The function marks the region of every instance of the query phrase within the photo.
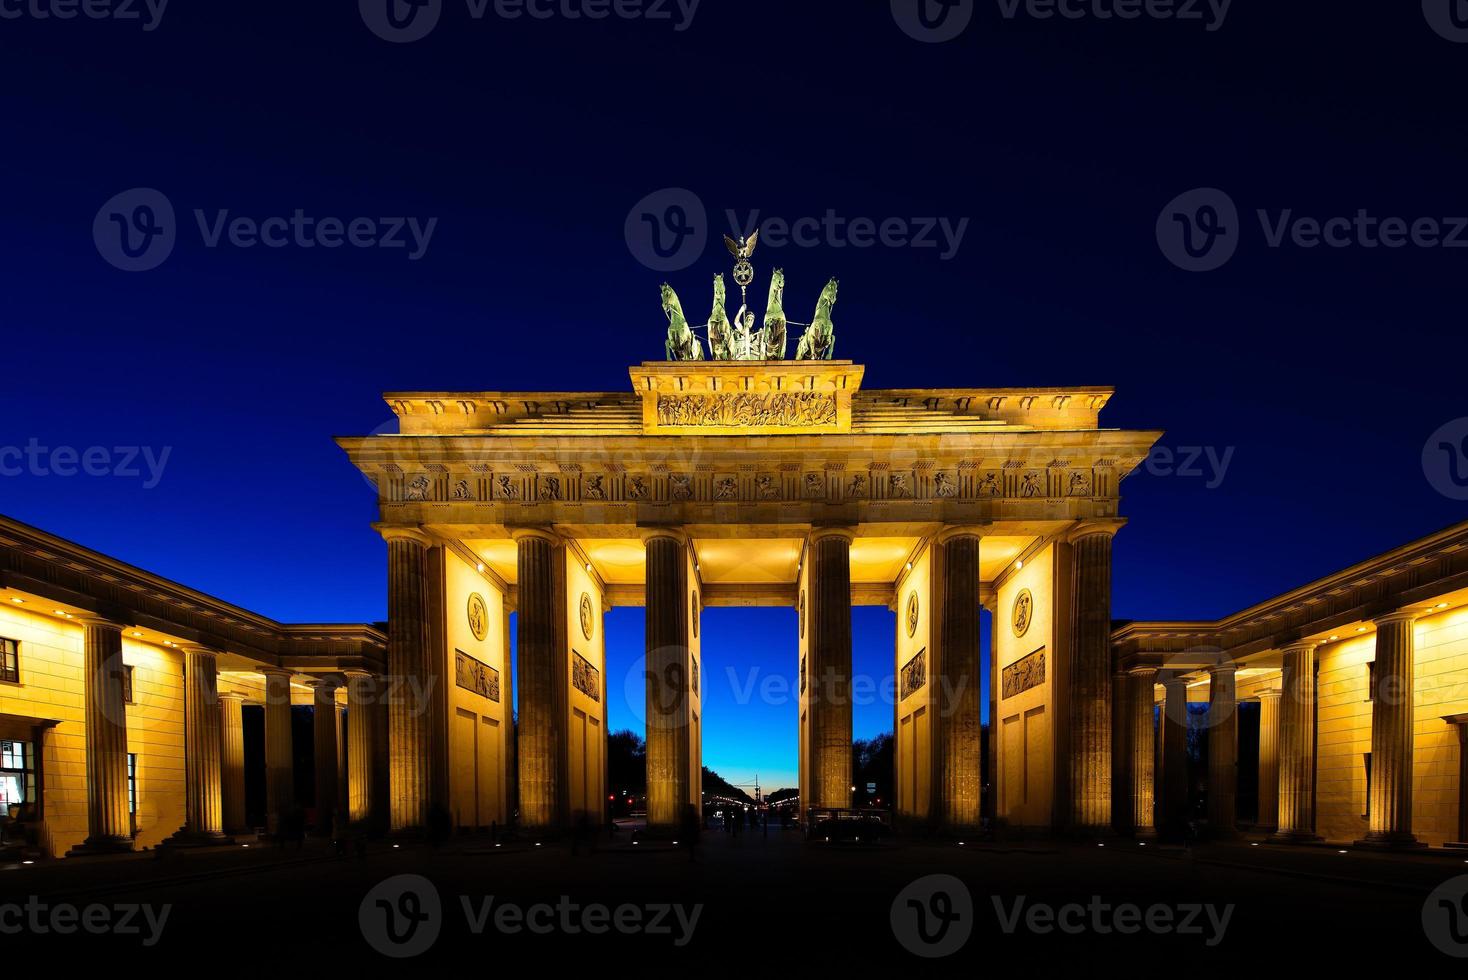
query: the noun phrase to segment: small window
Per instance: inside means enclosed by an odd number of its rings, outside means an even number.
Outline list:
[[[124,704],[135,704],[134,695],[134,667],[130,665],[124,665],[122,677],[122,687]]]
[[[137,810],[137,753],[128,753],[127,759],[128,813],[135,817]]]
[[[13,640],[0,638],[0,681],[12,683],[19,683],[18,659],[18,642]]]
[[[1375,700],[1376,686],[1376,665],[1375,661],[1367,662],[1367,684],[1366,701],[1370,702]]]

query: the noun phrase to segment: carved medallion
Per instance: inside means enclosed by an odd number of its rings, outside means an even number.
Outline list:
[[[646,498],[648,494],[648,488],[644,477],[638,476],[631,476],[627,482],[627,495],[629,499],[636,500],[640,500]]]
[[[1015,637],[1023,637],[1027,632],[1031,624],[1033,613],[1033,597],[1029,589],[1022,589],[1016,598],[1012,610],[1012,626]]]
[[[759,497],[766,500],[779,499],[781,495],[780,484],[774,476],[768,475],[761,475],[756,478],[756,487]]]
[[[812,497],[817,497],[824,496],[826,492],[824,478],[821,474],[815,473],[807,473],[805,476],[805,491],[807,496]]]
[[[579,605],[580,623],[584,636],[588,641],[593,638],[595,623],[594,612],[591,597],[584,591],[581,596]]]
[[[715,500],[732,500],[737,498],[738,486],[736,477],[725,477],[717,480],[715,487]]]
[[[692,496],[691,476],[686,475],[672,475],[670,479],[670,486],[673,499],[678,500],[689,500]]]
[[[460,480],[455,483],[453,490],[453,498],[457,500],[466,500],[472,498],[469,482],[466,480]]]
[[[695,639],[699,636],[699,627],[701,611],[700,596],[697,590],[692,593],[691,602],[691,614],[692,632]]]
[[[411,502],[427,502],[431,484],[428,476],[419,476],[408,484],[404,500]]]
[[[604,500],[606,497],[606,489],[604,483],[605,477],[601,475],[588,476],[585,486],[584,493],[586,499],[593,500]]]
[[[804,590],[800,593],[798,608],[799,634],[803,639],[806,632],[806,594]]]
[[[938,497],[943,498],[949,498],[956,497],[958,493],[958,485],[945,473],[940,472],[935,475],[935,492]]]
[[[919,622],[920,605],[917,592],[913,590],[909,596],[906,609],[906,621],[907,635],[910,637],[914,636]]]
[[[997,473],[993,472],[987,472],[978,484],[977,491],[978,495],[982,497],[997,497],[1001,495],[1001,488]]]
[[[488,628],[488,616],[487,607],[483,598],[479,593],[472,593],[468,599],[467,610],[468,624],[475,639],[481,641],[486,640]]]

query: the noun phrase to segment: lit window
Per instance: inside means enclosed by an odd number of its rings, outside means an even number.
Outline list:
[[[1376,677],[1376,665],[1375,661],[1367,662],[1367,688],[1366,701],[1371,702],[1375,698],[1377,678]]]
[[[31,743],[20,741],[0,741],[0,806],[8,807],[34,801],[36,796],[36,778],[34,750]]]
[[[18,661],[18,643],[13,640],[0,638],[0,681],[12,683],[19,683]]]
[[[124,665],[122,679],[123,701],[127,704],[135,704],[133,683],[134,675],[134,668],[130,665]]]
[[[1364,818],[1369,820],[1371,811],[1372,791],[1372,753],[1364,753],[1364,764],[1366,781],[1365,808]]]
[[[128,753],[127,758],[128,813],[135,818],[137,811],[137,753]]]

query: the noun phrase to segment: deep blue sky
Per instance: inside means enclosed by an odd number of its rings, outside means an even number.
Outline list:
[[[1421,450],[1436,428],[1462,416],[1462,249],[1269,249],[1253,211],[1443,218],[1465,214],[1463,85],[1468,47],[1434,34],[1417,3],[1236,2],[1220,30],[1178,21],[1003,19],[994,0],[978,2],[968,31],[948,44],[920,44],[898,29],[888,4],[704,0],[687,31],[665,22],[471,19],[462,0],[449,0],[437,30],[419,43],[390,45],[366,30],[355,3],[173,2],[152,32],[134,22],[0,18],[0,96],[6,192],[0,247],[1,446],[138,447],[171,451],[161,480],[24,474],[0,478],[0,511],[283,620],[377,620],[385,615],[383,544],[369,529],[375,501],[330,438],[383,429],[392,419],[378,394],[390,389],[622,389],[628,364],[663,354],[657,284],[670,277],[695,317],[707,308],[706,281],[727,266],[718,238],[726,209],[780,216],[969,219],[958,253],[946,262],[932,248],[764,247],[759,266],[787,269],[791,317],[804,321],[825,278],[841,276],[837,354],[867,364],[867,386],[1115,384],[1106,425],[1166,428],[1165,446],[1233,450],[1224,480],[1138,474],[1123,485],[1132,524],[1116,542],[1115,615],[1146,618],[1221,615],[1466,516],[1423,476]],[[437,217],[428,253],[413,263],[399,250],[204,247],[193,209],[243,216]],[[1187,274],[1165,260],[1154,232],[1163,205],[1186,190],[1224,188],[1244,215],[1239,254],[1219,272]],[[101,259],[91,229],[104,201],[136,186],[162,190],[179,214],[178,246],[158,270],[124,274]],[[634,203],[669,186],[692,189],[715,225],[706,254],[688,269],[666,274],[641,265],[623,236]],[[784,670],[790,639],[776,613],[718,612],[719,629],[748,636],[748,656]],[[741,735],[733,726],[710,735],[712,765]],[[890,642],[885,620],[864,640]]]

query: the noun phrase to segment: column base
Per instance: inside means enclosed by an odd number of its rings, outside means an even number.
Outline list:
[[[1365,849],[1394,850],[1401,850],[1422,849],[1428,847],[1425,843],[1418,841],[1414,834],[1393,834],[1373,835],[1369,834],[1366,838],[1356,841],[1353,846]]]
[[[1324,843],[1324,838],[1308,831],[1276,831],[1265,840],[1269,843],[1299,845],[1319,844]]]
[[[1468,842],[1445,842],[1442,847],[1449,849],[1468,849]]]
[[[159,848],[192,848],[234,845],[235,839],[220,832],[197,832],[181,829],[160,843]]]
[[[132,839],[124,837],[99,837],[90,838],[66,852],[66,857],[85,856],[112,855],[133,852],[134,848]]]

